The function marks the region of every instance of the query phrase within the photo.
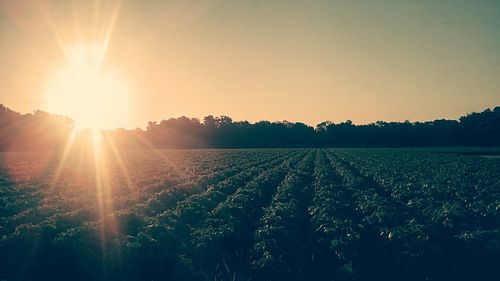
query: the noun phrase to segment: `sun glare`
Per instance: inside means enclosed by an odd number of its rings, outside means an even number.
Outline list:
[[[66,64],[53,74],[49,79],[47,91],[48,96],[49,110],[57,113],[66,115],[73,119],[77,128],[82,129],[86,128],[93,129],[112,129],[120,126],[126,119],[128,115],[128,101],[130,92],[126,82],[116,73],[102,67],[102,63],[106,53],[106,47],[98,44],[93,44],[85,45],[81,44],[68,49],[66,59]]]
[[[101,144],[102,138],[101,132],[98,130],[92,130],[92,142],[94,145],[95,146],[99,146]]]

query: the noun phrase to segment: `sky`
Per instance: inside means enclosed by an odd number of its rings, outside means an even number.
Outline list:
[[[88,124],[105,129],[146,127],[148,121],[184,116],[202,118],[207,115],[227,115],[236,120],[256,121],[261,120],[302,122],[312,125],[328,120],[339,122],[349,119],[358,124],[378,121],[422,121],[443,118],[455,119],[469,112],[500,106],[500,1],[403,1],[295,1],[291,0],[235,1],[214,0],[206,1],[131,0],[117,1],[56,1],[0,0],[0,102],[14,110],[26,113],[39,109],[80,119],[88,119]],[[95,59],[100,73],[95,78],[90,69]]]

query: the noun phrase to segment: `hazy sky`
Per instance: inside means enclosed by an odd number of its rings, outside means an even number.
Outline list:
[[[0,103],[24,113],[39,109],[68,114],[64,107],[49,107],[47,84],[54,72],[64,67],[66,60],[61,46],[80,44],[86,46],[108,34],[110,39],[102,67],[120,76],[127,89],[127,113],[107,122],[104,127],[145,127],[148,121],[180,116],[201,117],[209,114],[230,116],[236,120],[278,120],[301,121],[313,125],[325,120],[338,122],[350,119],[357,124],[383,120],[429,120],[437,118],[456,118],[466,113],[500,105],[500,1],[374,1],[269,1],[167,1],[104,1],[99,5],[91,1],[0,1]],[[108,110],[110,114],[124,103],[118,102]]]

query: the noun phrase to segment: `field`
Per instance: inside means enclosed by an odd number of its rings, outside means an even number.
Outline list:
[[[346,280],[500,280],[500,159],[474,156],[475,149],[287,149],[237,150],[137,150],[121,151],[108,149],[91,153],[11,152],[0,154],[0,280]]]

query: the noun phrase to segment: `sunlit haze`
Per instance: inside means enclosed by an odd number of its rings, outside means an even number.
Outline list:
[[[15,280],[129,281],[148,280],[192,281],[409,280],[500,280],[500,0],[43,0],[0,0],[0,281]]]
[[[314,125],[325,120],[337,122],[349,119],[356,123],[367,123],[377,121],[431,120],[437,118],[456,118],[469,112],[500,105],[500,1],[201,1],[0,1],[0,103],[22,112],[31,112],[38,109],[71,117],[77,126],[102,129],[145,127],[149,121],[181,116],[202,118],[206,115],[227,115],[236,120],[280,120],[299,121]]]
[[[83,46],[70,47],[67,64],[51,76],[48,82],[46,92],[49,112],[57,112],[71,117],[74,121],[77,128],[112,128],[122,122],[127,120],[129,103],[129,89],[127,87],[127,82],[122,80],[111,72],[107,72],[100,67],[100,58],[104,56],[105,48],[98,45]]]

